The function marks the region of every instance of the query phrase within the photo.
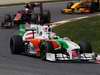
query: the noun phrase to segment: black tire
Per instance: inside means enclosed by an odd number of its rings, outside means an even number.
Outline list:
[[[35,13],[33,15],[32,13],[31,19],[32,23],[39,24],[40,24],[40,22],[38,18],[38,15],[40,14]]]
[[[25,48],[24,43],[21,36],[17,35],[15,35],[11,37],[10,41],[10,45],[11,53],[14,54],[19,54],[25,51]]]
[[[4,22],[1,22],[1,27],[4,27]]]
[[[61,13],[64,14],[65,14],[64,10],[61,10]]]
[[[3,19],[1,23],[1,27],[4,27],[5,25],[5,17],[2,17],[2,19]]]
[[[6,14],[3,19],[3,22],[1,23],[1,27],[9,28],[13,27],[13,24],[11,15],[7,14]]]
[[[44,12],[43,15],[43,24],[50,23],[51,19],[51,14],[49,10],[48,10]]]
[[[48,23],[52,22],[51,21],[51,15],[50,11],[46,10],[47,11],[44,11],[42,15],[40,13],[36,13],[32,14],[31,19],[32,22],[36,24],[43,24],[41,25]]]
[[[49,10],[45,10],[42,15],[39,13],[38,16],[40,16],[40,20],[39,23],[43,25],[43,24],[47,24],[51,22],[51,14]],[[38,19],[38,18],[37,17],[37,19]]]
[[[91,44],[87,41],[81,41],[79,45],[80,47],[80,53],[92,53],[93,52],[92,49]]]

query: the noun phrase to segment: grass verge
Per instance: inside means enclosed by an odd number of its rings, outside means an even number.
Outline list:
[[[53,27],[54,32],[56,32],[59,36],[64,37],[68,37],[72,39],[76,42],[79,43],[80,40],[87,40],[91,42],[93,49],[95,52],[99,52],[100,54],[100,16],[96,16],[94,17],[88,18],[76,21],[66,23],[62,25],[58,26],[54,28]]]

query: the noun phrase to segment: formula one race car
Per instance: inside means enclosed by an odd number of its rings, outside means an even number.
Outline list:
[[[29,8],[29,6],[27,6],[22,10],[18,11],[15,15],[12,15],[8,14],[4,15],[3,20],[1,23],[1,27],[7,28],[18,27],[21,23],[25,23],[23,24],[28,23],[40,24],[44,25],[42,24],[50,23],[51,19],[51,15],[49,10],[44,10],[40,12],[36,12],[32,10],[34,9]],[[39,9],[38,11],[42,10],[43,9]]]
[[[3,21],[1,23],[1,27],[4,27],[9,28],[14,26],[12,25],[14,25],[12,20],[13,18],[10,14],[6,14],[3,18]]]
[[[19,31],[18,35],[15,35],[11,37],[10,41],[10,45],[11,53],[14,54],[23,54],[34,55],[41,58],[42,60],[55,61],[61,60],[61,61],[65,60],[66,61],[78,61],[82,62],[80,61],[95,62],[96,60],[96,55],[92,50],[90,44],[87,42],[83,41],[79,44],[76,43],[69,39],[68,37],[62,38],[56,35],[56,33],[52,32],[52,28],[49,26],[43,26],[39,25],[31,24],[29,28],[28,26],[27,28],[23,25],[21,25]]]
[[[31,23],[31,22],[35,24],[43,24],[41,25],[48,23],[50,23],[51,17],[49,10],[44,11],[42,17],[40,13],[32,13],[31,11],[27,11],[29,10],[27,9],[19,11],[14,15],[12,16],[13,15],[7,14],[3,17],[3,21],[1,23],[1,27],[8,28],[17,27],[22,23]]]
[[[61,11],[61,12],[66,14],[73,13],[92,13],[93,11],[93,10],[89,4],[86,5],[86,3],[78,2],[70,2],[66,5],[68,6],[62,10]]]

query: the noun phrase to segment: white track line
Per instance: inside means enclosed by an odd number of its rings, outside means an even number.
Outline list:
[[[66,20],[56,22],[52,23],[52,27],[55,27],[68,22],[76,21],[82,19],[91,17],[96,16],[100,16],[100,13],[98,14],[87,16],[81,17],[73,18]]]

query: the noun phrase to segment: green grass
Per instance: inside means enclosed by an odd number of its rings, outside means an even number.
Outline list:
[[[79,43],[80,40],[85,40],[83,39],[90,41],[92,45],[94,51],[99,52],[100,54],[100,16],[95,16],[97,17],[93,17],[80,20],[66,23],[62,25],[58,26],[52,29],[56,32],[56,33],[62,37],[68,37],[72,39],[76,42]]]

